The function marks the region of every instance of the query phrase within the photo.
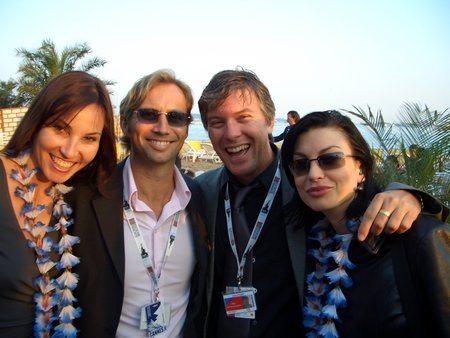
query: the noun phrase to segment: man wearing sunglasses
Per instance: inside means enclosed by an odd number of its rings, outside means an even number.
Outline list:
[[[280,153],[270,139],[274,124],[275,107],[267,88],[254,73],[243,70],[228,70],[217,73],[205,88],[198,103],[203,125],[207,130],[215,150],[225,166],[198,176],[206,203],[205,208],[207,224],[213,247],[210,259],[210,271],[207,283],[208,313],[206,323],[206,337],[304,337],[302,318],[305,258],[298,249],[305,245],[305,236],[301,222],[288,207],[293,200],[295,193],[279,163]],[[364,241],[372,225],[372,232],[376,234],[407,231],[421,210],[420,200],[412,194],[398,190],[377,195],[365,215],[359,231],[359,239]],[[295,170],[306,172],[312,161],[317,161],[322,168],[331,168],[339,165],[345,154],[334,154],[295,163]],[[244,308],[241,300],[245,296],[252,306]],[[243,191],[247,191],[242,203],[238,203]],[[244,209],[244,219],[237,214]]]
[[[205,224],[200,214],[202,209],[199,186],[192,179],[182,176],[175,164],[176,158],[187,136],[193,102],[190,88],[169,70],[160,70],[138,80],[120,104],[121,125],[124,135],[122,143],[130,153],[129,157],[120,163],[105,192],[94,196],[92,204],[80,202],[76,209],[79,221],[90,225],[89,233],[79,234],[87,243],[80,248],[83,261],[78,272],[89,276],[85,283],[79,285],[77,297],[84,312],[79,326],[81,337],[199,337],[201,333],[200,313],[203,300],[208,252]],[[80,191],[79,195],[87,201],[92,199]]]

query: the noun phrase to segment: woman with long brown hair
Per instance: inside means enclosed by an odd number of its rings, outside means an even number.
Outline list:
[[[77,285],[78,276],[71,271],[80,259],[72,254],[72,247],[79,243],[79,238],[69,235],[68,228],[73,223],[71,206],[64,201],[64,195],[72,189],[64,183],[91,182],[99,186],[110,175],[116,164],[113,113],[108,91],[100,80],[84,72],[75,71],[65,73],[51,80],[36,97],[9,142],[0,154],[0,193],[2,200],[0,204],[0,299],[0,337],[21,337],[76,336],[76,330],[71,321],[81,313],[72,294]]]

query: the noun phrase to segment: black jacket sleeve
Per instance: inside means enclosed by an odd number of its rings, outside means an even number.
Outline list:
[[[279,135],[278,136],[274,136],[273,141],[274,142],[278,142],[283,140],[287,134],[290,128],[290,126],[287,126],[283,132]]]
[[[397,275],[398,284],[408,321],[417,330],[423,331],[416,336],[441,337],[450,337],[450,227],[449,223],[443,223],[428,215],[423,215],[418,218],[411,230],[404,234],[399,236],[394,247],[394,269],[403,273]],[[407,259],[402,261],[402,255]],[[408,314],[414,316],[408,318]],[[409,289],[406,294],[405,289]]]

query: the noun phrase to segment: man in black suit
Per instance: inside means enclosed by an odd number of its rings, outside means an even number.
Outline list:
[[[217,153],[222,159],[224,166],[198,176],[205,202],[205,215],[212,246],[207,284],[208,312],[206,322],[207,337],[225,338],[272,337],[304,337],[302,317],[305,262],[304,247],[306,239],[305,224],[297,213],[291,211],[298,207],[294,190],[280,165],[280,151],[269,139],[274,125],[275,107],[267,88],[253,72],[239,69],[222,71],[216,74],[205,88],[199,100],[199,108],[203,124]],[[370,228],[374,232],[403,232],[408,229],[421,210],[419,199],[412,194],[399,190],[386,192],[377,195],[366,213],[359,229],[359,239],[364,240]],[[253,307],[249,311],[241,305],[242,296],[251,299]],[[388,218],[382,208],[393,212]],[[406,189],[406,187],[393,186],[392,189]],[[238,217],[233,216],[239,212],[244,214]]]
[[[121,125],[124,135],[122,142],[131,155],[121,162],[103,192],[88,186],[78,187],[74,195],[75,224],[72,231],[82,239],[76,253],[82,260],[76,271],[81,276],[76,295],[83,312],[76,326],[81,337],[147,337],[158,332],[158,337],[200,337],[202,330],[202,308],[208,251],[205,225],[200,214],[202,207],[198,185],[191,179],[183,176],[175,164],[177,156],[187,136],[193,102],[190,88],[169,70],[155,72],[138,80],[120,104]]]

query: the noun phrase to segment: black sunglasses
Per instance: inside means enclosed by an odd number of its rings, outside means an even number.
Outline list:
[[[314,159],[299,159],[293,160],[289,166],[292,174],[296,176],[302,176],[308,174],[312,161],[317,161],[320,168],[324,170],[328,170],[340,168],[344,166],[346,157],[356,157],[352,155],[346,155],[342,153],[328,153],[319,156]]]
[[[167,119],[168,124],[173,127],[181,127],[185,126],[189,124],[191,120],[191,116],[187,113],[175,111],[165,112],[160,112],[154,109],[148,108],[141,108],[134,111],[137,115],[139,122],[146,123],[154,124],[158,122],[160,115],[165,115]]]

